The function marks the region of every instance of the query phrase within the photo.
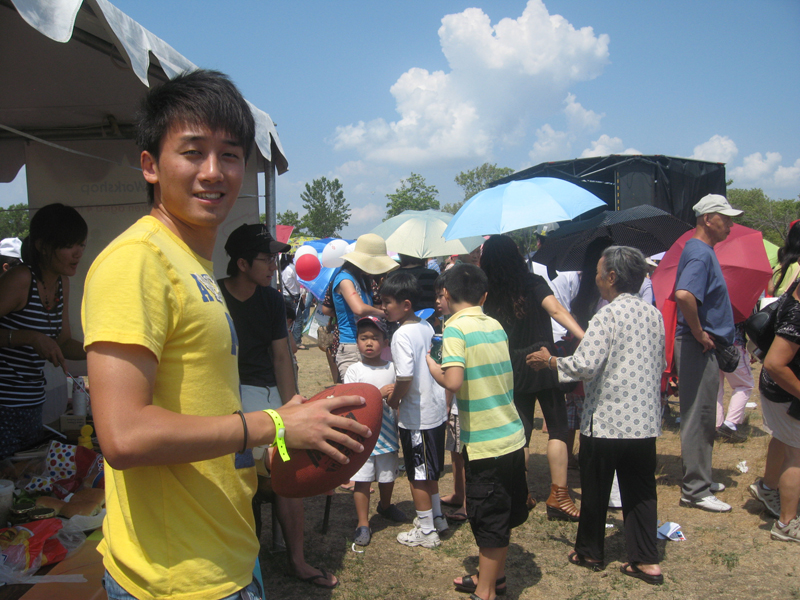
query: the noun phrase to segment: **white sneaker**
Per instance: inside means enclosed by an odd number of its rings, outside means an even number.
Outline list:
[[[713,482],[710,487],[710,491],[715,494],[725,490],[727,488],[726,487],[723,483]]]
[[[767,489],[763,487],[763,483],[761,478],[749,486],[749,490],[752,496],[764,504],[769,513],[778,519],[780,516],[780,495],[778,489]]]
[[[397,539],[398,542],[404,545],[412,547],[421,546],[427,548],[433,548],[438,547],[441,543],[438,533],[434,530],[427,534],[423,533],[418,527],[415,527],[409,531],[398,534]]]
[[[717,512],[719,513],[731,511],[731,506],[712,495],[702,498],[701,500],[695,501],[682,497],[680,501],[680,505],[686,507],[697,508],[711,512]]]
[[[775,522],[771,530],[771,538],[784,541],[800,542],[800,516],[790,521],[785,527],[779,527],[778,521]]]
[[[448,530],[449,526],[445,516],[441,515],[434,518],[434,525],[437,533],[442,533]],[[419,528],[420,526],[419,518],[415,517],[413,520],[413,524],[415,528]]]

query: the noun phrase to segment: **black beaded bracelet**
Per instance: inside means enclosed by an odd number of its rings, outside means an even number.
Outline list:
[[[242,449],[238,454],[243,454],[247,450],[248,436],[248,432],[246,420],[245,416],[241,410],[237,410],[234,414],[238,414],[241,418],[243,426],[244,436],[243,445]]]

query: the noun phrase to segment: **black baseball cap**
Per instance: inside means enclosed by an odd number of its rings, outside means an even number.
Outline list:
[[[291,249],[290,245],[275,240],[272,236],[268,228],[265,224],[243,224],[231,233],[225,245],[225,249],[228,255],[232,257],[237,257],[249,251],[261,252],[274,254],[287,252]]]

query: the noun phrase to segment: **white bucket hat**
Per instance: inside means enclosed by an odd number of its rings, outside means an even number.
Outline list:
[[[355,243],[355,247],[353,251],[342,256],[343,260],[351,263],[366,273],[373,275],[383,274],[399,267],[398,263],[389,257],[387,254],[386,244],[384,239],[378,235],[370,233],[358,237]]]

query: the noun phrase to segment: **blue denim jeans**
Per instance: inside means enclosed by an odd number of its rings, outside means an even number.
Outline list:
[[[239,591],[219,600],[266,600],[258,580],[254,579],[251,584]],[[138,600],[130,594],[119,585],[106,570],[104,578],[103,584],[109,600]]]

